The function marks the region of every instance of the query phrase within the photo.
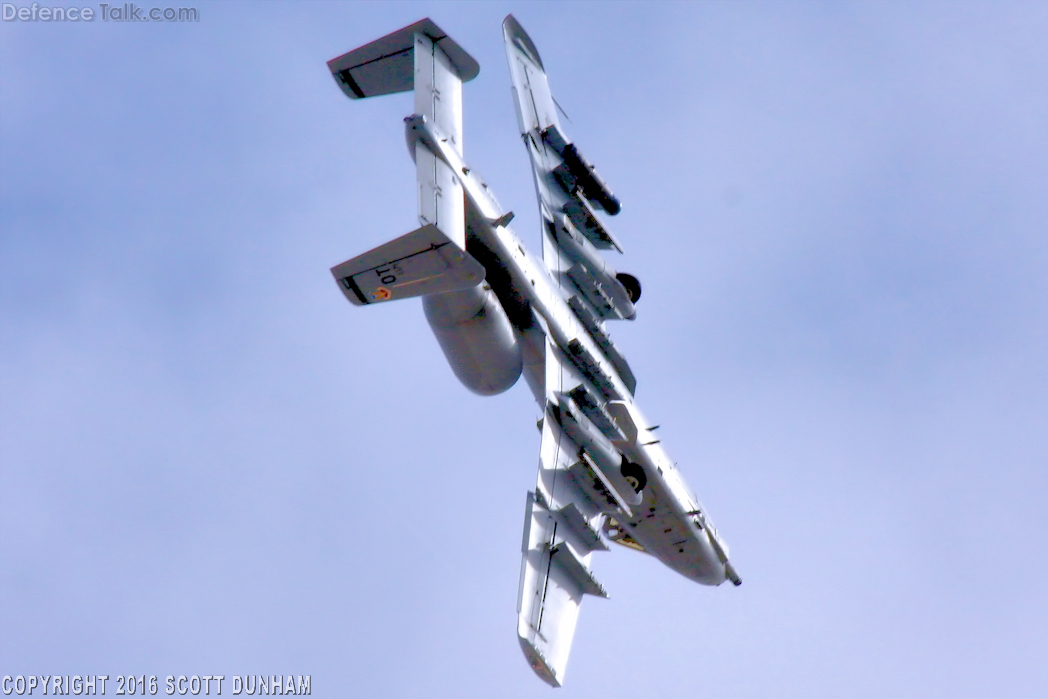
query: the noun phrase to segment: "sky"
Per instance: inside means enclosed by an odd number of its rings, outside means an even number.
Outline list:
[[[1048,696],[1048,154],[1048,2],[1027,2],[379,3],[197,3],[198,23],[0,22],[0,675],[158,675],[210,675],[268,674],[307,675],[319,697],[919,697]],[[527,157],[518,139],[500,23],[512,11],[539,47],[570,136],[624,203],[610,224],[626,254],[610,261],[645,285],[636,321],[610,327],[638,378],[637,400],[727,541],[744,585],[709,588],[691,583],[654,559],[624,548],[594,557],[593,567],[611,598],[585,600],[563,689],[551,690],[530,671],[515,640],[520,531],[537,464],[539,412],[523,382],[492,399],[473,395],[455,380],[415,300],[368,309],[347,304],[327,269],[417,226],[412,167],[402,133],[409,95],[348,101],[327,72],[325,61],[428,15],[482,65],[464,91],[465,158],[516,216],[512,227],[537,251],[537,211]]]

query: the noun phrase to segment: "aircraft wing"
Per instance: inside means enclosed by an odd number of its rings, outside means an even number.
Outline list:
[[[531,154],[536,176],[536,184],[544,215],[555,219],[563,216],[598,249],[623,251],[617,239],[596,216],[595,211],[600,210],[612,215],[619,213],[621,204],[592,166],[567,137],[557,115],[557,106],[550,91],[546,74],[537,49],[525,31],[511,15],[503,22],[504,35],[520,131]]]
[[[541,446],[536,490],[527,494],[518,603],[518,635],[525,656],[536,673],[554,687],[562,684],[583,595],[608,596],[590,569],[591,553],[608,548],[599,532],[609,514],[624,519],[630,516],[629,502],[636,495],[618,471],[619,463],[609,439],[623,436],[586,385],[600,382],[598,370],[585,375],[586,357],[570,356],[556,343],[542,319],[536,319],[545,331],[545,413],[541,423]],[[593,206],[565,165],[565,143],[538,50],[512,15],[503,24],[519,124],[532,163],[543,222],[543,262],[573,309],[631,392],[635,388],[633,374],[604,331],[602,319],[632,317],[634,313],[629,294],[596,250],[620,248],[618,242],[596,217]],[[577,342],[567,348],[583,353]]]
[[[616,272],[600,253],[622,248],[595,212],[617,215],[622,205],[563,131],[538,50],[518,22],[511,15],[502,23],[520,132],[531,161],[542,222],[543,261],[584,335],[588,334],[630,395],[611,388],[613,381],[577,339],[564,338],[563,328],[554,327],[555,320],[535,319],[545,331],[545,401],[538,477],[535,491],[528,494],[522,548],[523,554],[518,605],[518,633],[523,651],[535,672],[554,687],[562,683],[583,595],[608,596],[589,568],[591,553],[608,549],[603,538],[653,555],[689,578],[708,584],[718,584],[726,578],[739,583],[722,542],[631,399],[637,385],[633,372],[606,332],[605,321],[633,319],[641,285],[632,276]]]
[[[535,492],[528,492],[522,544],[522,558],[518,602],[518,636],[528,662],[540,677],[556,688],[562,683],[583,595],[608,596],[603,587],[597,580],[588,566],[593,551],[609,549],[599,534],[606,510],[626,513],[630,509],[618,492],[623,483],[614,483],[581,447],[565,427],[573,429],[586,418],[579,418],[577,405],[561,390],[566,386],[578,386],[578,377],[553,343],[547,340],[545,354],[546,413],[541,422],[541,440],[538,476]]]
[[[514,17],[510,16],[502,24],[520,132],[531,161],[544,229],[543,242],[543,259],[556,281],[597,321],[635,318],[634,302],[640,297],[640,286],[632,276],[617,273],[599,252],[603,250],[623,251],[619,241],[597,215],[597,209],[615,216],[621,209],[621,204],[595,170],[563,132],[538,50]]]

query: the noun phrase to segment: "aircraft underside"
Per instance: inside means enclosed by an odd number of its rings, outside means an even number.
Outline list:
[[[527,494],[518,603],[518,635],[527,660],[538,675],[554,687],[562,684],[583,595],[608,596],[590,568],[592,553],[609,550],[608,542],[651,554],[682,575],[705,585],[741,582],[729,560],[727,548],[656,435],[656,426],[644,417],[634,400],[636,376],[607,333],[607,322],[634,319],[641,286],[633,276],[614,270],[602,253],[622,248],[602,217],[619,213],[623,205],[563,131],[536,46],[511,15],[502,24],[521,135],[531,163],[543,228],[541,257],[532,256],[511,229],[512,212],[504,211],[489,188],[462,158],[461,87],[480,70],[475,61],[428,18],[328,62],[333,77],[352,100],[412,90],[416,111],[404,121],[409,147],[416,163],[420,228],[331,269],[348,301],[361,306],[421,296],[427,318],[454,373],[467,388],[480,395],[502,393],[524,376],[542,414],[539,465],[535,489]]]

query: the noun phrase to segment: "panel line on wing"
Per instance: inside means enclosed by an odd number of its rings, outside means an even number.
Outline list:
[[[546,571],[541,602],[539,606],[539,614],[537,624],[534,629],[541,634],[541,627],[546,605],[546,598],[548,591],[550,576],[552,565],[552,541],[555,541],[557,524],[553,522],[551,541],[546,544]]]

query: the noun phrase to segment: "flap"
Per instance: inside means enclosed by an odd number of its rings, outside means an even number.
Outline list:
[[[597,531],[590,526],[589,521],[581,511],[574,501],[558,510],[559,520],[583,547],[586,553],[596,550],[607,551],[608,547]]]

